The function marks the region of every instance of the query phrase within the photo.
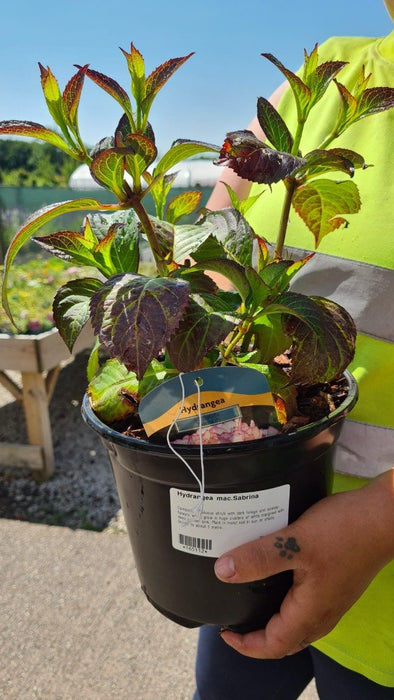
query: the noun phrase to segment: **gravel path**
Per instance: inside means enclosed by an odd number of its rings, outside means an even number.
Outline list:
[[[80,409],[86,383],[85,371],[88,354],[83,352],[62,368],[51,403],[51,415],[52,431],[55,453],[55,473],[49,481],[40,483],[33,480],[29,470],[13,469],[6,465],[0,465],[0,517],[78,528],[102,530],[107,528],[124,531],[124,526],[107,452],[96,436],[83,422]],[[0,441],[26,443],[26,429],[23,411],[20,404],[0,385]]]

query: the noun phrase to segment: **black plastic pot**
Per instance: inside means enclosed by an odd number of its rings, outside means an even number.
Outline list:
[[[285,572],[251,584],[224,584],[215,577],[213,567],[215,559],[175,549],[172,544],[170,504],[170,488],[199,493],[198,485],[183,463],[164,445],[159,445],[125,436],[111,429],[95,416],[85,395],[82,412],[85,422],[99,434],[108,450],[142,588],[151,604],[167,617],[185,627],[195,627],[204,624],[222,625],[240,632],[264,627],[272,615],[277,611],[292,581],[292,572]],[[357,386],[352,374],[345,372],[350,391],[343,404],[324,419],[298,429],[292,433],[249,442],[204,446],[205,492],[213,494],[247,494],[288,484],[290,488],[288,521],[292,522],[314,503],[331,492],[334,451],[344,417],[357,401]],[[199,447],[177,446],[177,450],[183,455],[196,473],[200,474]]]

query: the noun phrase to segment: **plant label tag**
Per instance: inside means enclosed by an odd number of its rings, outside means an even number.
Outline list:
[[[232,421],[240,417],[247,424],[261,428],[277,424],[277,419],[274,400],[266,377],[256,369],[229,366],[197,370],[182,374],[159,385],[142,398],[139,407],[139,414],[148,437],[154,434],[164,435],[172,424],[172,437],[196,431],[201,423],[202,428]]]
[[[288,523],[290,484],[286,484],[269,489],[243,493],[204,493],[204,509],[196,515],[196,507],[199,497],[198,492],[174,488],[170,489],[172,543],[173,548],[196,555],[217,558],[228,550],[285,527]]]

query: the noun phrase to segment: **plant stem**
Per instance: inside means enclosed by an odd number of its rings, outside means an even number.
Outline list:
[[[141,223],[143,229],[147,237],[152,253],[154,257],[158,273],[164,277],[168,277],[168,269],[166,264],[162,257],[159,244],[154,230],[149,217],[143,205],[138,197],[132,197],[131,205],[135,211]]]
[[[223,358],[228,358],[233,349],[243,338],[248,331],[251,324],[244,322],[243,320],[241,324],[238,328],[233,338],[228,345],[226,349],[223,353]]]
[[[279,230],[275,250],[275,255],[282,258],[283,249],[286,235],[291,204],[294,192],[296,188],[296,183],[295,178],[288,178],[285,180],[286,192],[281,215]]]

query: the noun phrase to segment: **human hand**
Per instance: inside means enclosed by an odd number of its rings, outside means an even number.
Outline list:
[[[221,633],[223,640],[240,653],[255,658],[279,658],[296,652],[328,633],[361,595],[378,572],[394,555],[394,470],[380,476],[362,489],[330,496],[318,502],[293,523],[281,530],[234,549],[220,557],[215,564],[215,572],[219,579],[230,584],[258,580],[289,569],[293,570],[293,584],[282,604],[280,611],[271,618],[265,629],[241,635],[225,630]]]

